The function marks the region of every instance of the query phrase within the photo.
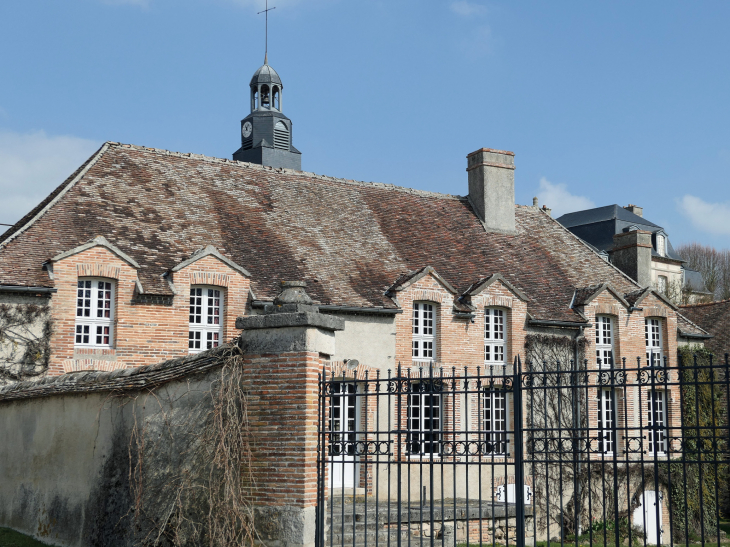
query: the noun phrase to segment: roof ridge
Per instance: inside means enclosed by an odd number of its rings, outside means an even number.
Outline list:
[[[589,251],[602,260],[632,284],[639,288],[638,283],[610,262],[605,260],[592,246],[572,232],[565,226],[556,219],[546,213],[545,213],[549,219],[553,221],[555,224],[589,250]],[[529,206],[524,206],[527,208],[533,208]],[[636,291],[630,291],[628,294]],[[538,211],[542,211],[539,208]]]
[[[681,308],[688,308],[701,307],[713,305],[726,303],[730,303],[730,299],[723,299],[723,300],[707,302],[692,304],[686,304],[678,306]]]
[[[196,159],[212,163],[219,163],[239,166],[267,171],[276,171],[292,175],[321,180],[352,185],[387,189],[420,196],[463,201],[467,201],[468,197],[458,195],[435,192],[394,185],[388,183],[360,181],[317,174],[313,172],[300,171],[284,168],[276,168],[253,163],[199,154],[178,152],[152,147],[108,141],[106,144],[111,148],[128,149],[156,153],[168,156]]]
[[[678,312],[677,311],[677,315],[681,317],[691,325],[696,328],[705,333],[706,334],[710,334],[709,331],[708,331],[698,324],[694,322],[690,319],[684,315]]]

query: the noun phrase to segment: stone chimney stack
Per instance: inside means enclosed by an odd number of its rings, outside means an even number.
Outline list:
[[[620,233],[613,236],[614,244],[613,248],[612,261],[613,265],[615,266],[637,282],[642,287],[647,287],[651,285],[651,268],[652,236],[651,232],[640,230],[632,230],[634,231]]]
[[[514,159],[514,152],[483,148],[472,153],[467,156],[467,166],[469,189],[468,198],[472,206],[488,232],[495,232],[511,234],[515,234]]]
[[[632,204],[630,204],[624,207],[624,208],[630,212],[635,214],[638,216],[643,218],[643,208]]]

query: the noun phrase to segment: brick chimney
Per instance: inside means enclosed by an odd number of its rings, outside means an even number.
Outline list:
[[[651,232],[640,230],[635,230],[621,233],[613,235],[614,244],[611,263],[637,282],[642,287],[647,287],[651,285],[651,266],[652,236]]]
[[[635,214],[638,216],[643,218],[643,208],[635,205],[634,204],[630,204],[624,207],[624,208],[630,212]]]
[[[511,234],[515,234],[514,161],[514,153],[505,151],[483,148],[469,154],[467,158],[467,166],[469,190],[468,198],[477,215],[488,232],[495,232]]]

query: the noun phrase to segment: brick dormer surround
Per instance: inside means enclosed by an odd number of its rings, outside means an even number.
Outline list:
[[[188,354],[189,292],[191,285],[217,286],[225,290],[223,340],[229,340],[239,333],[235,326],[235,317],[245,314],[249,293],[249,280],[244,269],[222,256],[215,250],[195,255],[179,265],[168,277],[169,285],[175,293],[171,296],[160,296],[147,293],[139,280],[137,263],[122,251],[102,237],[98,237],[88,243],[54,257],[49,267],[57,293],[53,297],[52,309],[54,324],[52,343],[53,351],[48,373],[53,375],[82,370],[109,370],[150,364]],[[77,282],[80,277],[99,277],[113,280],[116,284],[113,344],[111,348],[77,348],[74,344],[74,336]]]
[[[623,298],[606,287],[599,290],[578,309],[592,325],[585,330],[586,342],[586,357],[589,361],[589,368],[598,368],[595,362],[596,316],[605,315],[614,318],[614,360],[620,364],[622,358],[627,358],[627,367],[636,367],[635,358],[645,356],[645,319],[650,318],[662,318],[662,334],[664,345],[664,356],[673,361],[677,354],[677,314],[673,307],[649,291],[633,307]]]
[[[404,312],[395,317],[396,325],[396,362],[409,367],[412,362],[411,348],[413,303],[419,301],[434,302],[437,308],[436,318],[437,364],[446,367],[484,367],[484,309],[488,307],[499,307],[507,311],[507,362],[511,363],[515,356],[524,352],[525,330],[527,315],[527,297],[508,283],[499,275],[492,276],[481,283],[475,284],[473,294],[469,294],[472,317],[468,318],[454,313],[454,304],[458,296],[433,268],[427,268],[424,275],[414,276],[409,282],[398,286],[396,300]]]

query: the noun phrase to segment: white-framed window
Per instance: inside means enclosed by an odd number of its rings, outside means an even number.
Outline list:
[[[442,411],[442,398],[436,382],[425,381],[411,384],[411,391],[407,396],[407,427],[408,431],[407,440],[407,452],[411,455],[439,455],[441,444]]]
[[[608,316],[600,315],[596,317],[596,357],[598,365],[603,368],[609,368],[613,367],[614,361],[614,323],[612,317]]]
[[[338,456],[347,455],[351,456],[355,454],[357,406],[357,384],[349,382],[333,383],[330,410],[330,429],[332,433],[331,440],[332,445],[331,450],[332,455]]]
[[[190,290],[189,311],[189,353],[196,353],[219,346],[223,335],[223,300],[224,294],[221,289],[212,287],[192,286]]]
[[[615,421],[616,417],[615,392],[612,388],[601,388],[598,393],[598,442],[599,452],[606,454],[613,454],[615,447]]]
[[[647,318],[645,321],[645,334],[646,346],[647,366],[661,366],[662,364],[663,345],[662,334],[662,324],[661,319]]]
[[[434,361],[436,353],[435,318],[436,305],[425,302],[413,302],[412,332],[412,356],[415,361]]]
[[[662,275],[658,275],[657,280],[657,289],[659,293],[665,294],[667,293],[668,281],[668,280],[667,276]]]
[[[488,445],[486,450],[487,454],[504,455],[508,454],[508,440],[507,436],[509,415],[508,410],[508,393],[504,390],[487,388],[482,393],[482,420],[481,427],[483,435],[483,439]]]
[[[484,359],[486,365],[502,364],[506,364],[506,355],[505,346],[507,334],[506,327],[506,315],[504,310],[495,308],[486,308],[484,316],[485,320],[484,339]]]
[[[650,454],[662,454],[666,453],[666,433],[667,422],[666,407],[666,395],[664,391],[654,389],[649,391],[647,395],[648,413],[648,418],[647,423],[649,430],[648,436],[649,440],[648,450]]]
[[[79,278],[77,284],[77,294],[75,328],[75,345],[90,347],[113,347],[113,328],[115,305],[115,282],[107,279],[87,278]]]
[[[656,247],[657,253],[661,256],[666,256],[666,240],[665,236],[661,234],[656,234]]]

